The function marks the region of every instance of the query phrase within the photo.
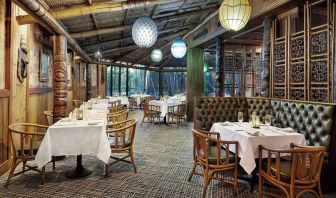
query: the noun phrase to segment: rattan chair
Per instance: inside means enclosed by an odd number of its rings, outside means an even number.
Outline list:
[[[115,100],[117,101],[109,102],[109,105],[110,103],[112,107],[120,106],[121,104],[121,100]]]
[[[53,111],[44,111],[44,114],[47,120],[49,126],[51,126],[53,123]]]
[[[115,115],[115,113],[119,113],[126,110],[126,107],[122,105],[120,105],[111,107],[108,108],[110,113],[114,113]]]
[[[108,174],[108,166],[121,161],[129,163],[133,165],[134,171],[136,174],[137,172],[133,152],[133,145],[137,120],[135,119],[130,119],[125,121],[111,124],[109,124],[108,123],[106,131],[109,139],[112,155],[114,153],[126,153],[127,155],[121,158],[116,158],[118,157],[111,156],[112,159],[117,160],[110,164],[105,164],[105,176],[109,175]],[[124,160],[129,157],[130,161]]]
[[[132,97],[128,97],[129,105],[128,107],[130,111],[135,113],[135,107],[137,106],[137,102],[135,98]]]
[[[126,121],[128,116],[128,112],[127,110],[123,110],[125,111],[121,111],[116,113],[111,113],[107,114],[107,119],[108,123],[115,123],[119,122]]]
[[[175,118],[175,122],[176,124],[181,123],[182,119],[185,124],[186,122],[186,114],[187,104],[179,104],[181,105],[169,106],[168,105],[167,120],[169,122],[171,118],[172,123],[173,122]]]
[[[145,104],[144,103],[143,114],[143,118],[141,123],[141,127],[145,120],[146,117],[147,119],[150,127],[151,122],[152,123],[154,123],[154,120],[155,118],[159,120],[159,125],[161,121],[160,117],[161,115],[161,113],[160,106]]]
[[[313,194],[317,197],[322,198],[320,183],[320,179],[321,171],[324,159],[325,147],[298,146],[298,145],[291,144],[291,149],[282,150],[278,149],[270,149],[266,148],[261,145],[259,147],[259,196],[260,198],[264,195],[275,197],[282,197],[293,198],[302,197],[303,194],[309,192]],[[284,193],[284,195],[280,195],[273,192],[264,191],[263,184],[266,181],[276,187]],[[266,152],[267,159],[262,159],[263,153]],[[290,156],[284,159],[280,156]]]
[[[74,99],[73,102],[73,106],[76,108],[78,108],[82,105],[83,101],[81,100]]]
[[[143,108],[145,104],[150,104],[148,103],[152,100],[155,100],[155,97],[151,96],[147,96],[143,98],[140,103],[140,108]]]
[[[13,151],[13,160],[11,168],[8,177],[7,182],[5,186],[8,187],[10,183],[11,178],[17,175],[29,170],[33,170],[41,173],[42,179],[42,184],[44,184],[44,180],[45,166],[43,167],[41,172],[37,167],[32,167],[26,164],[28,163],[26,162],[35,160],[35,156],[37,152],[41,142],[48,128],[48,126],[34,124],[26,123],[17,123],[9,126],[9,133],[11,140]],[[23,164],[22,171],[14,174],[15,168],[22,162]],[[55,161],[53,160],[53,169],[55,169]],[[26,171],[26,166],[28,168]]]
[[[238,141],[224,141],[220,139],[219,133],[212,132],[208,132],[193,130],[194,143],[194,147],[195,157],[191,172],[189,175],[188,181],[190,182],[193,175],[199,175],[203,177],[204,184],[203,189],[202,197],[206,197],[207,188],[211,180],[214,179],[227,183],[234,185],[234,192],[237,193],[238,185],[237,179],[238,175]],[[234,171],[234,177],[233,181],[228,179],[218,178],[218,172],[229,171],[229,170]],[[196,167],[199,166],[203,169],[202,173],[196,172]],[[235,149],[235,153],[233,155],[230,151],[230,147]],[[214,135],[217,138],[213,138]]]

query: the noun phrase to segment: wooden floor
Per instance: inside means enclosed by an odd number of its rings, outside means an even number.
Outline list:
[[[56,167],[56,171],[52,171],[51,163],[47,167],[46,185],[40,185],[40,174],[33,172],[28,172],[13,179],[9,189],[2,188],[8,176],[6,174],[0,178],[0,197],[109,197],[200,197],[203,185],[202,178],[195,175],[191,182],[186,181],[190,170],[192,162],[192,141],[191,124],[178,126],[171,124],[169,126],[156,124],[149,127],[146,123],[140,128],[140,122],[142,118],[142,112],[138,111],[133,116],[138,118],[138,126],[136,130],[135,143],[135,157],[138,169],[138,173],[134,174],[132,166],[122,162],[116,164],[109,168],[110,174],[108,178],[103,178],[103,163],[94,156],[87,155],[83,156],[83,165],[93,167],[94,173],[85,178],[73,180],[68,179],[64,176],[64,172],[74,167],[76,163],[76,157],[71,156],[62,161],[57,162]],[[237,196],[233,196],[233,188],[229,185],[220,184],[216,181],[212,181],[208,190],[208,197],[224,197],[253,198],[258,196],[257,192],[250,193],[248,183],[240,179],[239,184],[239,192]],[[226,176],[230,177],[231,173]]]

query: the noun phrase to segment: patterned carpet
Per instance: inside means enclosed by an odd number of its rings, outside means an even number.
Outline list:
[[[122,162],[115,164],[108,169],[110,174],[108,178],[103,178],[103,163],[94,156],[87,155],[83,156],[83,165],[94,168],[94,173],[85,178],[73,180],[69,179],[64,176],[64,172],[74,167],[76,163],[76,157],[70,156],[65,159],[56,163],[56,171],[52,171],[52,165],[48,164],[46,170],[46,181],[45,185],[40,185],[40,174],[30,171],[13,178],[11,183],[8,189],[2,188],[7,178],[7,173],[0,178],[0,197],[105,197],[200,197],[203,185],[202,178],[198,176],[194,176],[190,184],[187,180],[188,174],[191,168],[192,160],[192,140],[191,125],[187,126],[177,126],[174,124],[168,126],[155,124],[150,127],[146,124],[140,127],[141,117],[141,112],[137,112],[135,116],[138,118],[138,123],[135,140],[135,158],[138,170],[138,174],[134,174],[132,166],[126,163]],[[209,185],[207,197],[234,197],[241,198],[258,197],[258,192],[249,193],[249,184],[243,180],[239,180],[239,191],[238,195],[234,196],[232,186],[223,184],[213,180]]]

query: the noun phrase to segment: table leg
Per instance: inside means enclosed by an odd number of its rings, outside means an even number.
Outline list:
[[[258,169],[254,169],[252,173],[252,178],[250,186],[250,192],[253,192],[254,190],[255,185],[258,183],[258,178],[257,174],[258,170],[257,172]]]
[[[167,120],[167,116],[165,115],[163,119],[165,125],[168,125]]]
[[[72,179],[76,178],[80,178],[85,177],[89,175],[93,172],[92,168],[87,168],[83,167],[82,162],[82,155],[77,155],[77,165],[75,169],[73,170],[66,171],[65,176],[68,178],[72,178]]]

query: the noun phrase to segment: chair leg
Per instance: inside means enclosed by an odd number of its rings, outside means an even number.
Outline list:
[[[192,178],[195,171],[197,165],[196,162],[194,162],[192,167],[192,171],[190,173],[188,178],[188,182],[190,182]]]
[[[238,192],[238,169],[236,165],[234,173],[234,193],[237,194]]]
[[[202,197],[205,198],[207,190],[208,185],[209,183],[208,181],[209,177],[208,172],[209,174],[208,166],[206,169],[205,167],[204,174],[204,178],[203,176],[204,182]]]
[[[44,185],[45,181],[45,166],[42,167],[41,175],[42,179],[41,177],[41,184]]]
[[[129,155],[130,155],[131,162],[134,168],[134,172],[137,173],[137,171],[134,158],[133,153],[134,155],[133,151],[133,147],[131,147],[129,151]]]
[[[320,198],[324,198],[323,197],[321,189],[320,181],[318,181],[318,186],[317,187],[318,193],[320,197]]]
[[[108,177],[108,164],[105,164],[104,162],[104,176],[107,177]]]
[[[259,193],[258,197],[261,198],[263,197],[263,178],[259,173],[259,184],[258,185],[259,191],[258,195]]]
[[[144,121],[145,117],[145,116],[144,116],[142,120],[141,125],[141,127]]]
[[[6,188],[9,186],[11,178],[13,177],[15,169],[17,165],[16,162],[17,164],[17,159],[14,157],[10,171],[10,173],[9,173],[7,181],[5,185]]]
[[[22,173],[26,172],[25,171],[26,163],[28,162],[24,161],[23,160]]]
[[[161,124],[160,115],[158,118],[159,122],[159,126]]]

